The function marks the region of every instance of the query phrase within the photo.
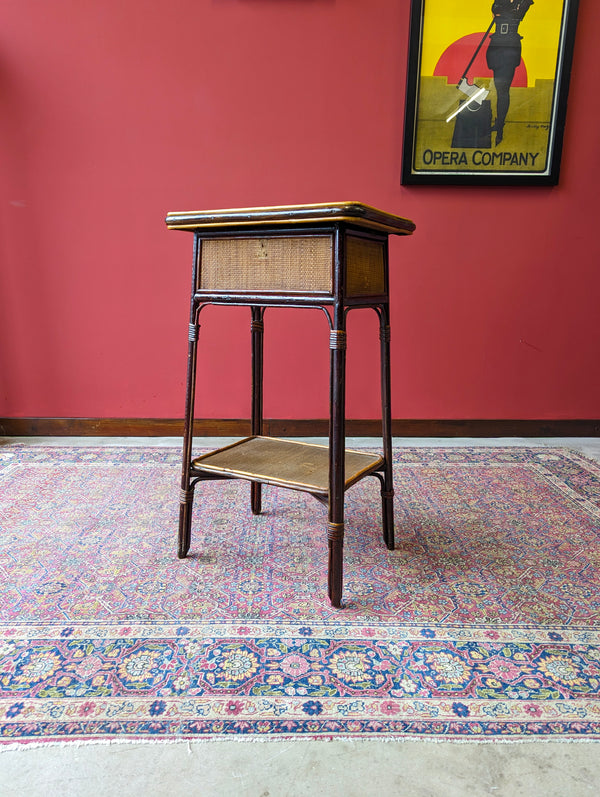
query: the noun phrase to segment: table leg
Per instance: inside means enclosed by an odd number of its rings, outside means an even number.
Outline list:
[[[262,435],[263,431],[263,361],[264,339],[264,308],[252,306],[251,311],[252,315],[251,328],[252,350],[252,406],[251,435]],[[258,482],[251,482],[251,508],[254,515],[260,514],[262,507],[262,485]]]
[[[193,501],[193,488],[187,491],[182,491],[182,495],[180,503],[180,516],[178,546],[178,558],[186,558],[191,542],[191,525]]]
[[[189,326],[188,360],[185,417],[182,462],[182,470],[180,500],[180,512],[178,546],[178,558],[185,558],[189,550],[191,539],[191,522],[194,491],[190,484],[190,474],[193,438],[193,425],[195,394],[197,351],[198,325],[192,321]],[[192,320],[195,314],[192,310]]]
[[[382,501],[383,535],[385,543],[389,550],[393,550],[395,545],[394,534],[393,497],[394,497],[393,482],[392,453],[391,416],[391,389],[390,366],[390,338],[389,307],[385,305],[380,308],[379,316],[380,320],[381,383],[382,407],[382,426],[383,450],[385,461],[381,491]]]
[[[328,566],[328,592],[332,605],[337,608],[341,607],[343,580],[344,498],[345,476],[345,385],[346,341],[345,320],[343,312],[336,312],[334,322],[336,328],[330,334],[330,352],[331,368],[330,401],[329,458],[329,511],[328,534],[329,559]]]

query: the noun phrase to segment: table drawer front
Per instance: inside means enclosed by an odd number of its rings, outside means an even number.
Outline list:
[[[346,295],[350,297],[377,295],[385,294],[385,272],[384,265],[385,259],[384,246],[382,242],[371,240],[356,236],[348,236],[346,240]]]
[[[332,290],[332,271],[333,251],[331,235],[323,236],[306,236],[257,238],[251,237],[205,239],[202,243],[198,290],[209,292],[272,292],[276,293],[319,292],[330,294]]]

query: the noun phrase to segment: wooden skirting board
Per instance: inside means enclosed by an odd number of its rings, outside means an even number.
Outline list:
[[[392,421],[393,437],[600,437],[600,419],[542,420],[479,419],[441,420],[418,419],[414,420],[396,419]],[[0,418],[0,437],[22,436],[129,437],[180,437],[183,433],[183,419],[114,418]],[[323,437],[328,435],[328,421],[324,419],[305,419],[299,420],[265,419],[263,435],[284,437]],[[250,434],[250,421],[242,419],[196,419],[194,426],[194,436],[229,437],[246,436]],[[380,437],[382,423],[378,420],[365,420],[347,419],[346,424],[346,436]]]

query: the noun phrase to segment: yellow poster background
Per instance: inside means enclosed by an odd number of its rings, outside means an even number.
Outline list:
[[[497,145],[493,139],[482,146],[457,147],[454,131],[457,117],[453,115],[468,98],[444,77],[434,76],[434,71],[441,56],[450,45],[467,35],[480,33],[479,41],[493,20],[491,0],[424,0],[420,71],[413,165],[415,171],[457,171],[544,172],[547,164],[555,82],[564,4],[563,0],[535,0],[519,24],[522,58],[527,71],[527,87],[511,86],[509,110],[506,119],[502,141]],[[497,98],[493,79],[488,75],[477,75],[473,68],[468,73],[468,82],[488,91],[487,98],[494,118]],[[468,122],[468,107],[459,123]],[[484,55],[489,41],[489,37],[481,48]]]

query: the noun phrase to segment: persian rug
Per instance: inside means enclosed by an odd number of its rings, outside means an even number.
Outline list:
[[[191,551],[186,560],[176,559],[180,452],[162,448],[81,448],[9,445],[0,448],[0,742],[30,742],[275,738],[600,739],[600,466],[569,450],[542,448],[396,449],[395,454],[396,551],[387,551],[381,537],[378,481],[368,478],[349,490],[346,499],[344,609],[332,609],[326,597],[327,542],[325,508],[308,495],[264,487],[263,515],[251,516],[248,483],[233,481],[197,485]]]

